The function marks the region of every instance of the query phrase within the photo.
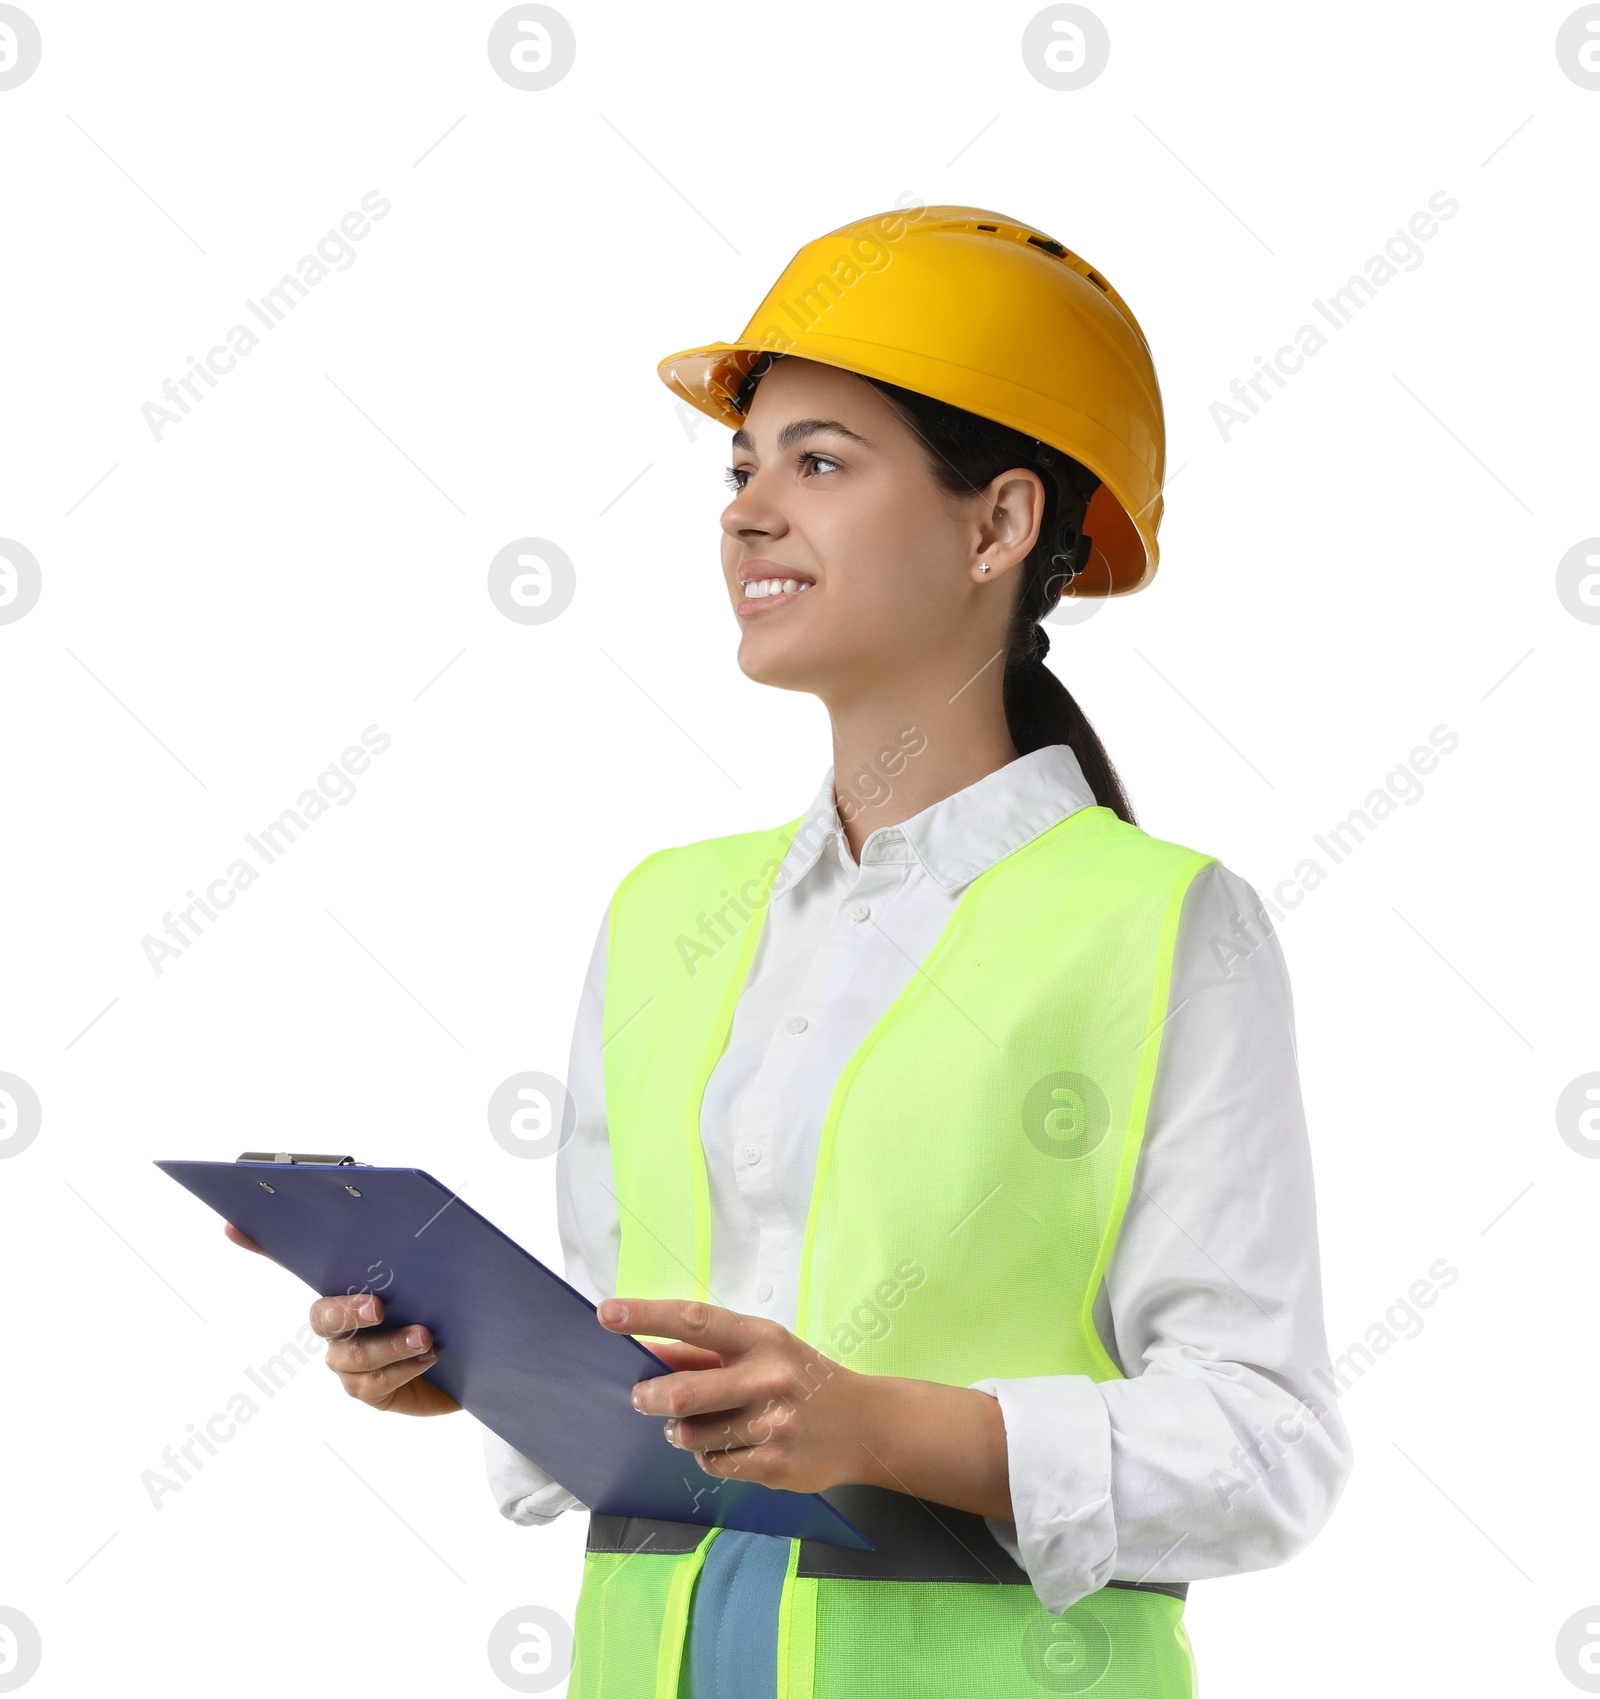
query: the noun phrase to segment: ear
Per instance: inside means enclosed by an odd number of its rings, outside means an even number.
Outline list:
[[[1043,521],[1046,502],[1045,487],[1037,473],[1018,468],[999,474],[990,486],[989,517],[980,537],[984,552],[1000,570],[1025,558],[1036,543]]]

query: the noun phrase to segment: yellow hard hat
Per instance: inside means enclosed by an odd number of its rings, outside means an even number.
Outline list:
[[[685,350],[660,361],[659,374],[670,389],[706,415],[737,429],[743,419],[733,400],[762,352],[789,354],[898,385],[1018,430],[1073,457],[1100,479],[1082,527],[1095,546],[1087,568],[1074,585],[1074,595],[1118,595],[1141,589],[1156,573],[1165,453],[1162,401],[1147,342],[1130,309],[1093,267],[1044,233],[1000,214],[967,205],[904,208],[852,222],[800,248],[736,340]]]

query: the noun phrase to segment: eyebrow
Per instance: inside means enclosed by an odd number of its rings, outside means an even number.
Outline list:
[[[804,437],[821,433],[835,434],[870,450],[873,445],[864,438],[838,421],[819,419],[803,419],[787,423],[778,433],[777,448],[780,453],[788,449]],[[742,427],[733,433],[732,447],[753,452],[755,444],[749,432]]]

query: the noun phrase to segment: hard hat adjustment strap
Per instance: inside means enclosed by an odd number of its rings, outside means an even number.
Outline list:
[[[1055,480],[1058,493],[1056,547],[1048,558],[1047,584],[1060,581],[1061,589],[1051,603],[1071,590],[1073,580],[1085,570],[1092,551],[1092,539],[1082,533],[1080,518],[1075,517],[1062,524],[1062,511],[1077,514],[1085,512],[1099,480],[1076,460],[1045,443],[1038,442],[1035,457],[1041,468],[1049,472]]]

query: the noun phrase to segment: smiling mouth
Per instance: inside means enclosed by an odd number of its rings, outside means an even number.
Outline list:
[[[742,601],[746,601],[798,594],[812,587],[811,582],[801,579],[776,577],[749,581],[742,585]]]
[[[744,622],[775,617],[780,610],[791,605],[815,586],[812,574],[777,561],[756,557],[742,563],[737,572],[740,594],[735,610],[738,618]]]

